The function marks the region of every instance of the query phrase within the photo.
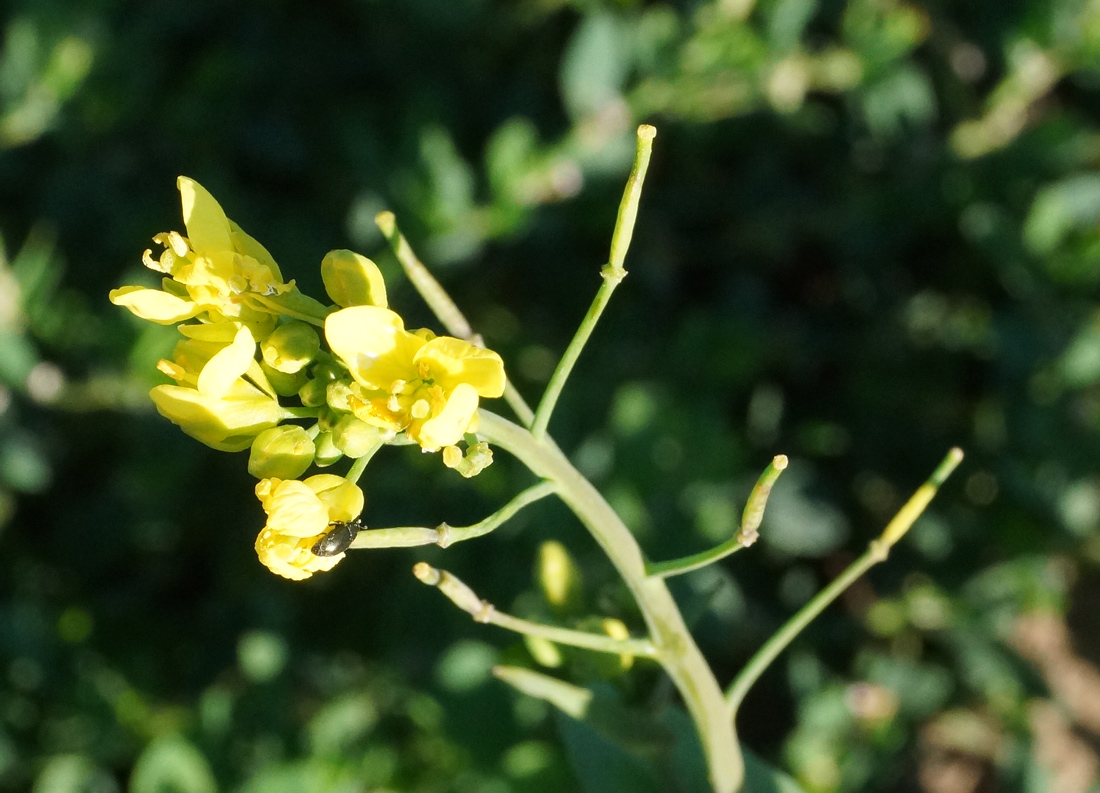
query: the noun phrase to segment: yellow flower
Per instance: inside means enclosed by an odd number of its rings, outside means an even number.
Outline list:
[[[393,431],[404,431],[426,451],[435,451],[458,442],[465,433],[475,431],[479,397],[500,397],[506,381],[500,355],[452,337],[436,337],[428,331],[407,332],[400,317],[388,309],[375,306],[355,306],[330,314],[325,321],[325,335],[331,350],[348,368],[355,381],[348,403],[355,415],[366,423]]]
[[[344,557],[344,553],[327,557],[313,555],[311,549],[327,532],[333,522],[351,522],[361,514],[364,504],[364,495],[357,485],[341,477],[322,473],[302,481],[271,478],[261,480],[256,486],[256,494],[268,516],[266,527],[258,535],[255,548],[261,562],[273,572],[288,579],[301,580],[308,578],[315,572],[330,570]]]
[[[174,231],[157,234],[153,240],[165,247],[157,260],[148,249],[143,258],[146,267],[166,275],[162,290],[133,286],[124,286],[109,293],[111,301],[127,308],[139,317],[162,324],[172,324],[195,316],[214,322],[233,320],[248,325],[255,338],[262,340],[274,329],[277,315],[283,314],[311,316],[318,320],[325,315],[325,307],[296,291],[293,281],[284,284],[279,268],[267,250],[228,218],[214,197],[194,180],[181,176],[178,180],[187,238]]]
[[[189,337],[178,344],[172,361],[160,360],[158,368],[177,381],[177,385],[157,385],[149,393],[159,412],[182,429],[185,433],[214,448],[225,451],[239,451],[249,447],[256,435],[275,426],[290,415],[281,407],[255,359],[256,344],[247,326],[226,322],[212,324],[180,326]]]

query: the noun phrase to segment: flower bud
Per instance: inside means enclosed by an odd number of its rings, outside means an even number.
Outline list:
[[[529,653],[539,665],[549,668],[557,668],[563,665],[564,660],[561,652],[556,644],[542,637],[526,635],[522,638]]]
[[[279,371],[271,367],[264,362],[260,362],[260,369],[267,378],[273,390],[280,396],[288,397],[297,395],[302,386],[309,380],[306,370],[304,369],[295,374],[290,374]]]
[[[582,594],[582,585],[580,573],[568,552],[559,541],[546,541],[540,546],[537,564],[537,579],[547,602],[557,614],[574,613],[581,607]]]
[[[386,431],[380,428],[368,424],[351,415],[345,415],[334,426],[331,432],[333,444],[342,452],[350,458],[356,459],[372,452],[383,442]]]
[[[352,413],[352,408],[347,398],[352,395],[349,380],[338,380],[329,383],[326,392],[326,400],[329,406],[334,410],[346,413]]]
[[[261,345],[264,362],[276,370],[289,374],[298,373],[315,359],[320,349],[320,341],[316,332],[311,326],[303,322],[293,321],[277,327],[274,331]]]
[[[324,380],[316,379],[309,379],[298,391],[298,395],[303,405],[307,407],[317,407],[326,404],[327,394],[326,392],[327,384]]]
[[[326,431],[319,433],[315,441],[316,452],[315,453],[315,463],[320,467],[328,467],[341,459],[343,454],[339,448],[334,443],[332,432]]]
[[[442,459],[446,467],[453,469],[466,478],[472,478],[493,463],[493,453],[487,442],[481,441],[469,446],[465,454],[456,446],[447,446],[442,449]]]
[[[266,430],[258,435],[253,442],[248,464],[248,470],[251,475],[261,479],[273,477],[286,480],[297,479],[312,464],[315,453],[315,446],[313,441],[301,426],[286,425]]]
[[[384,281],[380,271],[373,261],[349,250],[334,250],[325,255],[321,265],[321,273],[326,291],[335,304],[341,307],[367,305],[387,307],[387,299]]]

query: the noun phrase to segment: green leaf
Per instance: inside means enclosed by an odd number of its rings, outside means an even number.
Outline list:
[[[129,789],[130,793],[216,793],[217,785],[207,760],[190,742],[177,734],[157,739],[148,745],[136,762],[131,778]]]

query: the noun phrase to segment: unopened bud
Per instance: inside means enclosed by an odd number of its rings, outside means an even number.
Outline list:
[[[331,430],[331,435],[334,445],[344,454],[350,458],[357,459],[376,450],[384,440],[387,432],[381,428],[370,425],[351,415],[345,415],[338,420]]]
[[[298,373],[313,361],[320,350],[320,341],[316,331],[309,325],[303,322],[292,321],[278,327],[261,345],[264,362],[274,369],[289,374]]]
[[[298,426],[284,425],[263,431],[253,440],[248,465],[249,473],[258,478],[297,479],[313,463],[315,452],[315,444],[304,429]]]
[[[386,289],[382,275],[376,264],[368,258],[349,250],[334,250],[325,255],[321,265],[322,278],[327,293],[334,303],[341,307],[364,305],[387,307]]]

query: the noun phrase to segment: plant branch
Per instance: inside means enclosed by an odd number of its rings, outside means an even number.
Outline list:
[[[490,603],[481,599],[462,581],[447,571],[435,568],[424,562],[418,562],[413,569],[414,575],[423,583],[437,587],[457,606],[471,615],[477,622],[494,625],[526,635],[543,638],[558,643],[600,652],[653,658],[658,654],[653,642],[643,639],[615,639],[609,636],[546,625],[515,617],[499,611]]]
[[[511,453],[537,476],[555,483],[558,495],[589,530],[616,568],[638,603],[660,662],[678,689],[697,727],[707,761],[710,780],[717,793],[733,793],[741,788],[744,778],[743,758],[721,690],[700,650],[693,639],[663,579],[647,577],[644,557],[634,537],[615,512],[590,482],[577,471],[549,437],[538,439],[532,433],[484,409],[479,413],[479,433],[490,442]]]
[[[633,168],[624,191],[612,237],[609,261],[601,270],[602,283],[593,302],[557,366],[538,405],[531,428],[536,438],[543,437],[561,392],[573,368],[615,289],[625,276],[624,261],[632,236],[644,181],[649,162],[656,130],[651,125],[641,125],[637,131],[637,144]]]
[[[759,536],[758,530],[762,521],[767,501],[773,486],[781,473],[789,465],[786,455],[776,455],[756,483],[747,501],[738,532],[728,540],[708,550],[692,555],[673,560],[647,564],[647,575],[665,578],[696,570],[713,563],[755,543]]]
[[[490,533],[511,518],[524,507],[553,493],[555,489],[554,483],[545,481],[534,485],[521,492],[503,507],[478,523],[461,527],[453,527],[444,522],[435,528],[421,527],[401,527],[363,530],[359,532],[348,548],[354,549],[400,547],[413,547],[433,544],[445,548],[457,542],[468,540]]]
[[[731,718],[734,718],[747,692],[765,670],[801,631],[868,569],[887,559],[890,549],[909,529],[926,508],[940,487],[964,458],[960,448],[953,448],[926,481],[893,518],[879,537],[871,542],[866,552],[798,612],[764,644],[737,676],[725,695]]]

